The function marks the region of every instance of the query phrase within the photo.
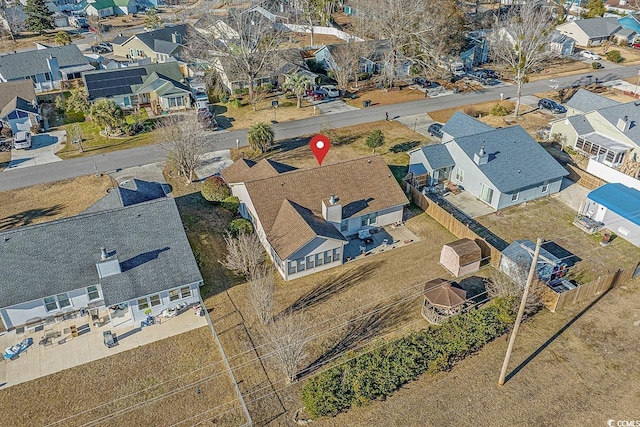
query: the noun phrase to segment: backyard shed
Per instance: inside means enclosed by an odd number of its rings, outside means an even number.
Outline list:
[[[503,250],[500,266],[500,270],[514,281],[524,287],[526,282],[533,258],[535,250],[535,243],[529,240],[517,240]],[[566,271],[567,265],[562,260],[545,249],[544,244],[540,249],[536,270],[539,279],[548,284],[562,278]]]
[[[422,308],[422,314],[431,324],[440,324],[449,317],[457,314],[462,311],[466,298],[466,291],[457,286],[457,284],[439,278],[426,282],[424,289],[424,300]]]
[[[461,276],[478,271],[482,257],[481,253],[481,249],[475,241],[467,238],[461,239],[444,245],[441,251],[440,263],[456,277]]]

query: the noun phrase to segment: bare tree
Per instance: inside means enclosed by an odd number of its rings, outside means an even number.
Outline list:
[[[178,173],[186,178],[188,185],[192,182],[195,168],[201,164],[202,160],[202,156],[206,142],[215,142],[216,138],[209,132],[204,129],[201,123],[199,123],[195,114],[189,114],[185,115],[176,115],[167,117],[156,126],[164,142],[164,146],[168,153],[168,160],[178,171]]]
[[[361,59],[370,55],[372,46],[370,42],[357,42],[351,41],[345,44],[334,45],[331,49],[331,56],[333,60],[329,65],[329,69],[337,83],[338,87],[341,91],[343,95],[347,88],[349,81],[355,80],[357,85],[360,61]]]
[[[393,85],[407,63],[415,64],[430,72],[435,70],[437,61],[443,54],[457,50],[463,28],[462,14],[454,0],[427,1],[421,0],[354,0],[355,7],[358,11],[357,18],[365,37],[384,41],[388,47],[383,70],[383,76],[389,84]]]
[[[485,288],[489,297],[509,297],[513,298],[514,308],[516,312],[524,290],[522,283],[525,283],[528,275],[528,268],[521,265],[518,268],[517,276],[523,276],[513,280],[504,275],[496,275],[495,277],[484,279]],[[546,284],[538,279],[534,279],[530,287],[525,308],[525,314],[528,316],[534,314],[542,308],[544,299]],[[518,283],[521,277],[524,282]]]
[[[249,285],[249,295],[251,303],[258,317],[263,324],[268,324],[273,318],[273,310],[275,286],[274,281],[274,271],[272,267],[261,266],[257,268],[252,272]]]
[[[242,275],[250,281],[252,277],[266,259],[264,249],[259,239],[256,234],[240,233],[235,237],[228,233],[225,237],[225,241],[227,245],[227,254],[224,261],[220,261],[225,267],[239,275]]]
[[[225,73],[234,79],[242,80],[247,84],[250,99],[253,100],[256,81],[260,78],[267,77],[279,66],[282,58],[282,53],[279,48],[285,37],[283,29],[270,21],[258,12],[230,9],[227,17],[223,20],[210,13],[203,18],[201,26],[208,28],[201,31],[201,36],[191,38],[188,42],[187,54],[191,57],[210,62],[212,68]]]
[[[95,15],[91,15],[87,18],[87,22],[91,28],[93,28],[96,35],[99,37],[100,41],[104,41],[104,34],[109,30],[109,26],[101,21],[99,17]]]
[[[319,24],[324,26],[327,25],[335,8],[335,1],[327,0],[294,0],[294,7],[298,10],[298,15],[304,24],[310,31],[310,45],[314,47],[314,25]]]
[[[0,17],[4,18],[4,22],[0,26],[0,30],[3,25],[5,31],[10,37],[13,42],[15,42],[15,36],[21,32],[25,30],[25,21],[24,14],[20,12],[19,7],[9,7],[3,0],[0,9]]]
[[[495,35],[491,41],[490,49],[493,59],[509,68],[513,74],[513,79],[517,86],[516,101],[514,115],[518,117],[523,84],[528,83],[528,77],[531,72],[540,66],[552,55],[548,47],[550,34],[552,30],[551,13],[549,9],[541,6],[536,2],[527,2],[517,7],[513,7],[504,20],[498,22],[494,31]]]
[[[83,152],[83,148],[82,143],[83,134],[82,129],[79,123],[74,123],[67,127],[67,140],[72,144],[77,146],[80,152]]]
[[[308,342],[307,337],[306,322],[301,314],[295,315],[292,313],[288,313],[276,321],[267,328],[266,333],[267,340],[271,343],[272,349],[271,353],[276,366],[284,373],[288,382],[291,383],[295,380],[302,364],[307,355],[307,346]]]

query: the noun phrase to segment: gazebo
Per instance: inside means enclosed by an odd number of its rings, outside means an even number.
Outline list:
[[[424,300],[421,312],[423,316],[428,321],[433,324],[440,324],[449,317],[457,314],[462,311],[466,298],[466,291],[460,288],[454,283],[439,278],[430,281],[425,284],[424,291]]]
[[[482,258],[481,249],[475,241],[467,238],[461,239],[444,245],[441,251],[440,263],[456,277],[462,276],[479,270],[480,264]]]

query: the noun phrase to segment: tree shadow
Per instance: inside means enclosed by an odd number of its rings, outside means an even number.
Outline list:
[[[540,346],[530,355],[506,376],[505,382],[507,382],[517,374],[540,354],[544,350],[586,313],[614,288],[609,288],[587,306],[568,322],[546,341]],[[614,284],[616,279],[614,279]]]
[[[379,267],[385,263],[379,261],[360,265],[358,267],[334,276],[330,276],[309,292],[299,298],[283,311],[278,317],[282,316],[286,313],[291,313],[317,305],[344,291],[361,281],[366,279]]]
[[[305,368],[300,371],[298,378],[311,374],[326,364],[342,355],[347,351],[354,350],[365,345],[370,341],[378,337],[391,327],[404,324],[410,317],[411,310],[414,310],[415,301],[411,299],[408,301],[400,301],[390,306],[387,304],[378,304],[367,314],[363,316],[359,315],[351,319],[342,338],[324,353]]]
[[[393,145],[389,150],[391,152],[396,153],[405,152],[416,147],[421,144],[419,141],[410,141],[406,142]]]
[[[582,260],[580,257],[570,252],[553,241],[543,242],[542,247],[548,252],[562,260],[568,267],[572,267],[574,265],[578,262]]]
[[[0,230],[4,230],[16,227],[26,226],[32,224],[35,220],[47,217],[58,215],[65,206],[65,205],[58,204],[48,208],[44,208],[32,209],[8,216],[0,220]]]

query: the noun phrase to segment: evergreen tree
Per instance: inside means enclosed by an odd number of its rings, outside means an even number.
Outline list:
[[[48,30],[54,29],[54,25],[53,12],[50,11],[46,5],[45,0],[28,0],[24,10],[27,16],[26,21],[27,30],[43,34]]]

